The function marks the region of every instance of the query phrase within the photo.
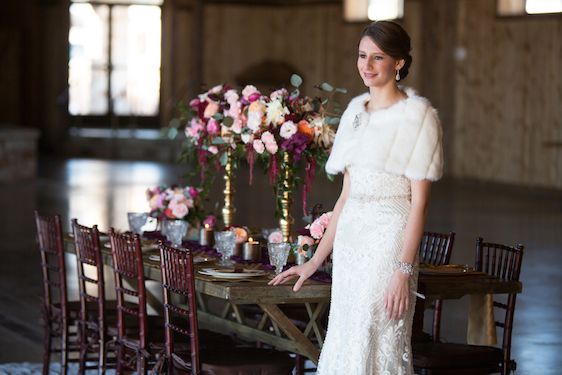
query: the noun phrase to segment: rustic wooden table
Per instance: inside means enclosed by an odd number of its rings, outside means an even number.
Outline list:
[[[329,307],[331,284],[308,280],[297,294],[292,291],[292,283],[273,287],[266,284],[274,274],[245,281],[223,281],[196,273],[196,288],[198,292],[198,318],[202,328],[223,333],[233,333],[248,341],[261,342],[279,349],[301,354],[317,363],[326,332],[326,313]],[[520,293],[523,285],[519,282],[501,280],[484,274],[448,275],[428,275],[420,273],[417,291],[432,299],[457,299],[470,294],[489,294]],[[159,262],[148,259],[148,253],[144,261],[146,279],[161,281]],[[420,334],[423,327],[423,301],[418,299],[414,321],[413,336]],[[110,249],[102,248],[104,263],[111,265]],[[159,296],[149,295],[147,299],[151,305],[156,306],[161,302]],[[74,244],[71,238],[66,238],[67,252],[74,252]],[[212,301],[221,301],[221,309],[209,308]]]

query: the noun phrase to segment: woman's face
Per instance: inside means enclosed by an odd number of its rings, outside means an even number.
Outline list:
[[[368,87],[381,87],[385,86],[391,82],[395,82],[396,70],[400,69],[404,63],[404,59],[397,60],[388,55],[381,50],[370,37],[364,36],[359,43],[357,65],[359,73],[364,83]]]

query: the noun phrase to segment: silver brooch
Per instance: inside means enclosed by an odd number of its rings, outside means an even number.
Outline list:
[[[354,130],[355,130],[360,126],[361,122],[360,113],[355,116],[355,117],[352,125]]]

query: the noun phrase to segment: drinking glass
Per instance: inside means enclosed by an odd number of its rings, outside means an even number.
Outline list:
[[[220,232],[215,232],[215,245],[217,249],[222,255],[220,262],[220,264],[224,266],[229,266],[233,264],[230,258],[233,255],[236,244],[236,237],[234,231],[222,231]]]
[[[127,212],[129,227],[130,231],[134,233],[138,233],[140,236],[143,233],[142,228],[146,223],[148,218],[148,213],[144,212]]]
[[[167,240],[170,241],[173,247],[181,247],[183,237],[188,229],[188,225],[187,221],[181,220],[164,220],[164,226]]]
[[[268,243],[268,251],[270,262],[270,264],[274,266],[276,274],[281,273],[283,267],[286,263],[291,247],[289,243]]]

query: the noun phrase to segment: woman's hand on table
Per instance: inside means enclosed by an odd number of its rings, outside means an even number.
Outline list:
[[[409,306],[410,299],[409,280],[409,276],[397,269],[392,276],[384,295],[384,305],[389,319],[400,319]]]
[[[316,264],[311,261],[307,261],[304,265],[294,266],[287,270],[281,273],[272,279],[268,284],[271,285],[276,285],[283,284],[292,279],[296,277],[299,277],[293,288],[293,291],[296,292],[300,289],[303,283],[311,276],[315,273],[318,267]]]

